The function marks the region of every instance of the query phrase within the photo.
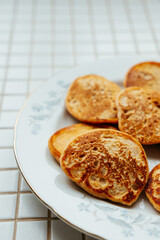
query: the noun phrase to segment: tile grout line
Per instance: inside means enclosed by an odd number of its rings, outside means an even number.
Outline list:
[[[27,94],[23,93],[16,93],[18,94],[14,93],[2,93],[4,94],[0,94],[0,96],[25,96]]]
[[[49,40],[51,40],[50,44],[51,48],[50,54],[51,60],[51,71],[53,74],[55,62],[55,58],[54,51],[53,51],[55,47],[53,43],[52,45],[53,40],[55,37],[55,15],[57,15],[52,13],[55,13],[55,8],[56,4],[55,0],[50,0],[50,7],[51,5],[50,10],[50,32],[51,36],[50,34],[51,39]],[[48,212],[47,229],[47,240],[51,240],[51,212],[48,208]]]
[[[19,169],[17,168],[0,168],[0,171],[17,171]]]
[[[16,240],[17,228],[18,217],[19,209],[20,199],[20,195],[21,181],[22,177],[19,171],[18,183],[17,194],[16,208],[15,211],[15,218],[14,227],[13,236],[12,240]]]
[[[13,146],[2,146],[4,147],[0,146],[0,149],[13,149]]]
[[[115,30],[114,23],[113,19],[112,14],[109,13],[112,13],[111,6],[111,4],[109,0],[106,0],[105,3],[105,7],[108,19],[108,20],[110,27],[111,37],[112,35],[112,40],[114,47],[114,51],[115,55],[118,55],[117,43],[116,38],[115,32],[116,32]]]
[[[0,127],[0,130],[13,130],[15,128],[13,127]]]
[[[129,7],[128,0],[124,0],[123,3],[123,4],[126,14],[130,27],[130,31],[132,35],[132,38],[134,43],[135,49],[137,54],[139,54],[138,44],[137,43],[135,31],[133,25],[132,19],[131,16],[131,12]]]
[[[50,12],[51,16],[50,23],[51,39],[50,38],[51,42],[50,40],[51,49],[50,53],[51,61],[51,67],[53,75],[54,75],[53,70],[54,72],[55,60],[55,55],[54,51],[55,47],[55,44],[52,44],[54,41],[56,33],[55,28],[56,21],[55,16],[56,16],[55,12],[56,2],[55,0],[50,0],[50,6],[51,4]]]
[[[155,35],[155,32],[152,26],[152,20],[150,16],[149,9],[146,1],[142,0],[141,1],[143,5],[144,10],[148,24],[153,38],[154,44],[156,48],[158,54],[160,54],[160,51],[158,47],[158,43]]]
[[[16,14],[18,10],[18,1],[20,0],[14,0],[13,5],[12,15],[11,28],[10,35],[8,43],[9,46],[8,49],[6,63],[5,70],[4,81],[3,79],[2,89],[1,93],[4,94],[6,84],[7,80],[8,71],[9,61],[11,53],[13,38],[14,33],[14,29],[16,21]],[[3,102],[3,98],[2,96],[0,103],[0,115],[1,117],[1,113]]]
[[[95,59],[96,59],[98,55],[97,53],[97,49],[95,37],[94,25],[93,14],[92,6],[92,2],[91,0],[87,0],[88,15],[90,27],[90,29],[92,41],[93,50]]]
[[[36,10],[37,0],[33,1],[32,2],[31,18],[31,32],[30,47],[29,54],[28,67],[27,65],[28,70],[27,85],[26,97],[30,96],[29,95],[29,91],[31,78],[32,66],[33,48],[34,44],[35,29],[36,21]]]
[[[50,219],[47,217],[34,217],[36,218],[32,217],[34,218],[17,218],[17,223],[18,222],[26,222],[41,221],[47,221]],[[12,218],[8,219],[0,219],[0,222],[15,222],[16,220],[15,218]],[[57,217],[51,217],[51,221],[54,221],[57,220],[55,221],[59,220],[59,221],[61,220]]]
[[[74,1],[73,0],[69,0],[69,9],[70,21],[71,31],[70,35],[71,33],[72,49],[73,65],[75,66],[77,61],[76,60],[76,45],[75,30],[74,32],[75,27],[74,12],[74,7],[73,9],[74,3]]]
[[[12,195],[17,194],[17,191],[14,191],[10,192],[0,192],[0,195]],[[32,194],[32,192],[30,191],[21,191],[19,192],[20,196],[22,194]]]
[[[51,240],[51,212],[48,208],[48,215],[47,228],[47,240]]]

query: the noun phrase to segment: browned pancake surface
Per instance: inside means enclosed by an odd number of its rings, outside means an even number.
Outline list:
[[[113,83],[105,78],[95,75],[89,75],[77,78],[71,85],[68,92],[66,99],[66,106],[69,113],[77,119],[83,122],[98,123],[117,123],[117,112],[115,103],[115,99],[117,95],[121,89],[117,84]]]
[[[153,206],[156,210],[160,211],[160,164],[156,165],[158,166],[155,166],[149,174],[148,182],[146,186],[145,191],[147,197]]]
[[[118,131],[106,129],[98,129],[96,130],[92,130],[77,137],[67,146],[62,155],[60,161],[61,167],[68,177],[89,193],[100,198],[109,199],[113,201],[122,203],[126,205],[130,205],[135,202],[147,182],[148,174],[148,165],[145,153],[141,145],[133,138],[127,134]]]
[[[98,126],[86,124],[80,123],[79,123],[61,129],[54,133],[50,138],[48,142],[48,146],[51,153],[55,159],[59,162],[60,162],[60,157],[64,150],[67,146],[70,141],[71,141],[76,137],[83,133],[93,129],[96,128],[104,128],[117,129],[113,127],[106,124],[107,125],[96,125]]]
[[[140,143],[145,144],[153,144],[160,143],[160,93],[155,91],[136,87],[131,87],[125,89],[121,91],[117,98],[117,99],[118,121],[120,131],[126,132],[136,138]]]
[[[160,91],[160,63],[158,62],[143,62],[145,63],[140,63],[134,66],[130,69],[126,75],[124,82],[124,86],[127,87],[136,86],[145,88],[150,89],[157,90],[155,91]]]

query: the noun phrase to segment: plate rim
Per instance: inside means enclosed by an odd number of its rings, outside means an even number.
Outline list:
[[[93,64],[97,62],[103,62],[112,60],[116,57],[121,58],[128,58],[132,59],[137,58],[137,60],[139,59],[141,60],[138,61],[145,62],[141,59],[146,59],[146,61],[152,61],[151,59],[153,59],[153,61],[157,61],[160,60],[157,55],[153,55],[148,58],[147,56],[138,55],[130,56],[125,55],[123,56],[115,56],[97,60],[90,61],[82,64],[77,65],[67,69],[63,70],[46,80],[43,80],[40,84],[26,99],[23,105],[19,111],[16,118],[14,129],[13,146],[13,150],[16,162],[19,170],[25,180],[27,184],[38,200],[52,212],[59,218],[64,222],[75,229],[92,237],[102,240],[106,240],[106,238],[104,238],[98,235],[91,232],[87,231],[80,227],[72,223],[56,212],[56,210],[43,200],[34,189],[31,185],[27,179],[19,161],[17,152],[16,147],[17,129],[19,120],[21,115],[28,103],[32,96],[36,93],[38,93],[38,91],[43,85],[44,84],[61,75],[62,74],[69,72],[77,68],[77,67],[80,68],[84,66],[86,66],[86,64]]]

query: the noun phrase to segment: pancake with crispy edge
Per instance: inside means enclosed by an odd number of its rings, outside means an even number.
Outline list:
[[[150,202],[156,210],[160,211],[160,164],[156,165],[158,166],[155,166],[149,174],[148,180],[145,190],[146,195]]]
[[[146,155],[140,143],[130,135],[119,131],[108,129],[95,129],[82,134],[69,143],[67,147],[64,151],[60,159],[61,168],[68,177],[82,188],[89,193],[99,198],[107,199],[127,205],[130,205],[134,203],[143,189],[148,179],[148,164]]]
[[[158,91],[160,91],[160,63],[158,62],[142,62],[144,63],[140,63],[133,66],[127,73],[124,80],[124,87],[129,87],[133,86],[142,87],[148,89],[152,89]]]
[[[117,130],[116,129],[116,128],[107,124],[103,124],[95,126],[96,125],[91,125],[82,123],[78,123],[70,126],[65,127],[55,132],[50,138],[48,142],[48,146],[51,153],[55,159],[59,162],[60,162],[60,157],[66,147],[70,141],[71,141],[76,137],[83,133],[93,129],[96,128],[108,128]]]
[[[78,78],[74,80],[69,89],[67,94],[66,101],[66,107],[69,113],[74,117],[80,121],[84,122],[93,123],[117,123],[117,112],[115,103],[116,95],[120,92],[121,88],[116,84],[103,77],[95,75],[87,75]]]
[[[160,143],[160,92],[155,91],[141,88],[137,87],[131,87],[123,90],[118,94],[116,102],[118,113],[118,120],[119,130],[127,133],[131,135],[137,139],[141,144],[147,145]]]

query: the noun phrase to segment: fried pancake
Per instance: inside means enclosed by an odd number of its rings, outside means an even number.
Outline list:
[[[146,195],[149,200],[153,206],[156,210],[160,211],[160,164],[156,165],[158,166],[155,166],[149,174],[148,180],[145,190]]]
[[[131,68],[126,75],[124,82],[124,86],[127,87],[135,86],[142,87],[146,89],[152,89],[158,91],[160,91],[160,63],[158,62],[144,62],[136,65]]]
[[[83,133],[93,129],[96,128],[108,128],[117,130],[113,127],[108,125],[98,125],[96,126],[87,124],[79,123],[64,128],[59,130],[53,134],[50,138],[48,142],[48,146],[51,153],[55,159],[59,162],[60,162],[60,157],[64,150],[67,146],[70,141],[71,141],[76,137]]]
[[[126,132],[134,137],[142,144],[147,145],[160,143],[160,93],[153,90],[150,90],[137,87],[131,87],[125,89],[121,91],[117,97],[116,101],[118,113],[118,122],[120,131]]]
[[[107,129],[95,129],[87,132],[77,137],[70,143],[64,151],[60,159],[61,168],[69,178],[90,194],[103,199],[107,199],[127,205],[130,205],[135,202],[147,182],[148,176],[148,164],[146,156],[141,144],[129,135],[115,130]]]
[[[120,91],[120,87],[116,84],[106,79],[106,78],[95,75],[86,75],[88,76],[83,76],[76,79],[71,85],[68,91],[66,99],[66,107],[69,113],[74,117],[79,120],[83,122],[96,123],[117,123],[117,112],[115,103],[115,99],[117,95]]]

